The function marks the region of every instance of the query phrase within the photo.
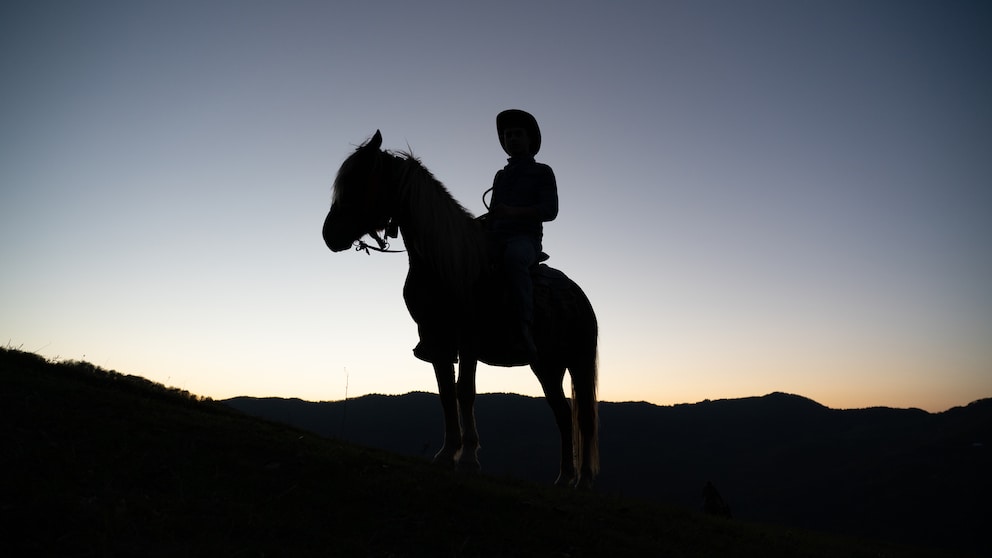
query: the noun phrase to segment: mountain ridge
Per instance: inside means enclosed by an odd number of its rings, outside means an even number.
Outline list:
[[[599,491],[699,510],[704,484],[713,482],[730,506],[735,517],[849,535],[992,552],[979,519],[992,490],[986,471],[992,470],[988,441],[992,436],[992,399],[983,399],[938,413],[885,407],[838,410],[799,395],[775,392],[768,395],[665,406],[644,402],[600,403],[602,475],[596,483]],[[287,423],[326,436],[428,460],[437,449],[441,434],[441,415],[435,394],[417,392],[395,396],[371,395],[339,402],[295,403],[277,398],[234,398],[223,402],[244,412]],[[557,431],[543,399],[513,394],[482,394],[477,397],[476,412],[482,444],[480,456],[485,472],[548,484],[557,469]]]

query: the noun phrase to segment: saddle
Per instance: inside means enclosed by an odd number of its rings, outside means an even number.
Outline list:
[[[506,310],[509,306],[509,294],[504,285],[499,288],[499,294],[491,299],[491,304],[486,305],[485,316],[481,324],[481,343],[479,347],[478,360],[487,364],[497,366],[516,366],[530,364],[531,356],[518,342],[515,335],[519,327],[516,317]],[[564,273],[543,263],[550,257],[542,252],[535,263],[530,269],[530,276],[533,283],[534,313],[533,334],[540,350],[543,344],[551,341],[552,332],[563,324],[556,323],[555,316],[561,316],[563,311],[573,306],[577,299],[571,282]],[[499,275],[493,274],[494,280]]]
[[[520,330],[516,318],[509,310],[509,293],[498,269],[493,268],[479,291],[477,319],[474,324],[476,355],[479,361],[495,366],[516,366],[529,364],[532,356],[516,343],[515,333]],[[581,293],[563,273],[544,264],[549,256],[542,252],[530,270],[533,289],[535,318],[532,330],[540,351],[551,349],[557,330],[569,324],[561,319],[572,311],[581,300]],[[453,315],[436,312],[437,306],[415,295],[422,292],[419,283],[414,289],[409,282],[403,293],[411,313],[418,325],[419,341],[413,351],[415,357],[428,362],[458,362],[459,344],[467,324],[452,321]]]

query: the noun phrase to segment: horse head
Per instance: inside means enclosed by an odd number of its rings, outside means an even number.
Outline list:
[[[334,182],[331,207],[323,226],[323,237],[328,248],[335,252],[347,249],[364,235],[383,230],[388,226],[391,216],[392,198],[391,191],[395,189],[384,165],[391,156],[381,151],[382,137],[378,129],[370,140],[356,149],[343,163]]]

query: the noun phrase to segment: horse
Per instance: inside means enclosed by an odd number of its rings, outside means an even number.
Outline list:
[[[498,270],[491,266],[483,219],[477,219],[451,196],[447,189],[410,153],[381,150],[382,137],[378,129],[370,140],[359,146],[341,165],[332,188],[331,205],[323,225],[322,236],[329,250],[337,253],[352,247],[386,251],[380,232],[392,237],[401,235],[408,254],[409,268],[403,290],[405,305],[418,327],[419,341],[413,352],[416,357],[433,364],[444,418],[444,442],[432,461],[475,472],[481,469],[478,457],[479,441],[474,412],[477,361],[496,366],[529,365],[539,381],[559,429],[561,457],[556,485],[589,488],[599,470],[597,390],[598,324],[590,301],[578,286],[559,271],[542,263],[533,267],[535,310],[533,333],[537,354],[521,353],[510,341],[512,318],[506,314],[506,294]],[[562,386],[566,369],[572,378],[571,406]],[[368,234],[380,243],[377,249],[360,240]],[[458,362],[457,379],[453,365]]]

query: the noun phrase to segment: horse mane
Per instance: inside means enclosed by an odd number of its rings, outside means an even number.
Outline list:
[[[461,301],[470,301],[471,293],[484,270],[486,253],[481,227],[472,214],[459,203],[439,180],[410,152],[383,152],[397,163],[396,171],[401,194],[408,202],[411,222],[404,232],[404,241],[413,254],[422,259],[447,287],[455,290]]]

